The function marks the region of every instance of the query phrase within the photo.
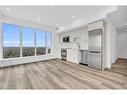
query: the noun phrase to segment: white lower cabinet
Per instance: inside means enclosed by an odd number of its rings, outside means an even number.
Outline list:
[[[67,61],[69,61],[75,63],[79,63],[78,60],[78,50],[74,49],[67,49]]]

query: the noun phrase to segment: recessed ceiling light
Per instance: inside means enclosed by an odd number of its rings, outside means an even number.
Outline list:
[[[127,25],[127,23],[124,24]]]
[[[42,20],[39,18],[37,18],[37,20]]]
[[[6,10],[9,11],[10,11],[10,8],[7,7]]]
[[[72,20],[75,16],[72,15]]]

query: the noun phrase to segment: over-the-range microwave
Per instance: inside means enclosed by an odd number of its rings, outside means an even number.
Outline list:
[[[70,37],[68,35],[67,37],[63,37],[63,42],[69,42],[70,41]]]

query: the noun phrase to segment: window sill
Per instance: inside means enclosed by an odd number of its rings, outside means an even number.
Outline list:
[[[32,58],[43,57],[47,56],[51,56],[52,54],[51,52],[50,54],[42,55],[30,56],[22,57],[10,58],[1,59],[0,61],[8,61],[11,60],[9,61],[14,60],[23,59]]]

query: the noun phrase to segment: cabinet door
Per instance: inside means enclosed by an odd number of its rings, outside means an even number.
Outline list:
[[[68,49],[67,52],[67,61],[68,61],[72,62],[73,56],[71,49]]]
[[[67,52],[67,61],[73,62],[74,63],[78,63],[78,50],[70,49],[68,49]]]
[[[103,20],[101,20],[88,24],[88,31],[99,29],[102,29],[104,27],[104,23]]]

